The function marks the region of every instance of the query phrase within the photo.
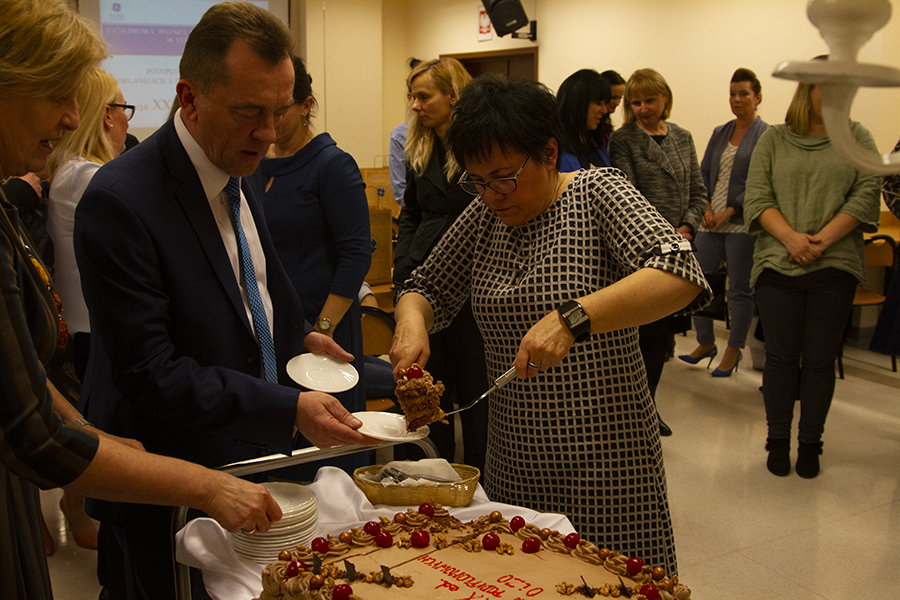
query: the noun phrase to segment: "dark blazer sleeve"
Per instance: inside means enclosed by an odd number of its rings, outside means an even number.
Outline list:
[[[691,233],[695,235],[701,224],[709,198],[706,186],[703,180],[695,146],[691,134],[686,130],[682,129],[686,134],[683,150],[689,157],[690,164],[689,183],[689,197],[688,206],[683,217],[683,223],[691,227]]]
[[[422,219],[422,209],[418,200],[418,192],[417,179],[413,170],[408,167],[407,172],[407,181],[404,196],[404,204],[398,219],[398,236],[394,260],[395,264],[401,259],[409,255],[413,239]]]

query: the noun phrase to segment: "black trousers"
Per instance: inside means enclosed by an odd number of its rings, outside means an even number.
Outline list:
[[[758,307],[766,344],[766,361],[763,374],[763,391],[770,439],[790,439],[795,400],[800,399],[799,441],[813,443],[820,442],[835,387],[835,363],[852,307],[857,281],[852,274],[833,268],[827,268],[793,278],[766,268],[759,277],[756,286]]]

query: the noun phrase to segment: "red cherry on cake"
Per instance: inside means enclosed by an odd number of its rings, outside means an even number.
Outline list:
[[[412,532],[410,537],[411,541],[413,547],[418,548],[424,548],[429,546],[430,541],[430,537],[427,531],[421,530],[417,530]]]
[[[626,564],[626,571],[628,575],[632,576],[636,575],[641,572],[645,563],[641,558],[637,557],[629,558]]]
[[[306,570],[304,564],[300,561],[291,561],[287,566],[285,570],[285,579],[289,579],[297,576],[301,570]]]
[[[488,533],[483,536],[482,541],[482,547],[486,550],[495,550],[499,547],[500,543],[500,539],[498,535],[494,533]]]
[[[312,550],[319,553],[326,554],[330,551],[330,547],[327,539],[322,537],[318,537],[313,539],[311,545]]]
[[[344,584],[339,584],[334,587],[332,593],[332,600],[348,600],[352,594],[352,589],[350,585]]]
[[[414,363],[406,371],[405,375],[409,380],[422,378],[424,376],[424,372],[418,364]]]
[[[573,549],[577,547],[580,541],[580,536],[576,533],[570,533],[565,537],[564,541],[564,545],[568,548]]]
[[[423,503],[418,507],[418,512],[430,518],[434,518],[435,512],[434,507],[428,503]]]
[[[535,553],[539,551],[541,546],[539,538],[535,537],[529,537],[523,541],[522,548],[523,552],[528,553]]]
[[[373,536],[377,536],[377,534],[381,532],[381,527],[379,523],[374,521],[369,521],[364,525],[363,529],[366,534]]]
[[[391,534],[384,531],[380,531],[375,537],[375,541],[376,545],[383,548],[387,548],[393,545],[393,539]]]
[[[639,593],[646,597],[647,600],[659,600],[660,596],[658,590],[655,585],[649,584],[645,584],[640,588]]]
[[[510,527],[513,532],[517,531],[522,528],[525,524],[525,520],[520,516],[514,516],[510,521]]]

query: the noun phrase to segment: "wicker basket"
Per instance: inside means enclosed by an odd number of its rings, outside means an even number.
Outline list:
[[[460,464],[450,464],[462,479],[457,482],[432,485],[412,486],[395,485],[383,486],[381,483],[362,478],[362,474],[375,475],[384,465],[360,467],[354,471],[353,480],[372,504],[384,504],[398,506],[416,506],[424,502],[435,503],[450,507],[466,506],[471,502],[480,476],[480,470],[476,467]]]

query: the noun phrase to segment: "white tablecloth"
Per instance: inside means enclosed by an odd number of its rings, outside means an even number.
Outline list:
[[[258,597],[261,592],[260,574],[263,566],[237,556],[232,547],[231,534],[224,530],[211,518],[191,520],[176,536],[176,558],[179,562],[202,570],[207,591],[214,600],[247,600]],[[398,512],[405,511],[407,507],[371,504],[346,473],[334,467],[323,467],[318,472],[315,482],[309,486],[318,496],[319,535],[331,534],[336,536],[352,527],[359,526],[380,516],[391,518]],[[464,522],[472,520],[498,509],[508,519],[517,514],[538,527],[559,530],[563,535],[575,530],[565,516],[551,513],[541,513],[528,509],[490,502],[479,483],[470,506],[448,509],[452,515]]]

